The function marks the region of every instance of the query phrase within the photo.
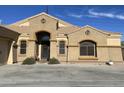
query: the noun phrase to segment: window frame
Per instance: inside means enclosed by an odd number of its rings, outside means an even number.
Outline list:
[[[97,57],[97,50],[96,50],[97,48],[96,47],[98,47],[96,46],[96,43],[90,40],[85,40],[85,41],[82,41],[79,43],[80,44],[80,48],[79,48],[80,49],[79,52],[80,52],[80,56],[94,56],[94,57]],[[83,50],[81,50],[82,47],[85,47],[86,48],[86,52],[85,53],[82,53]],[[90,52],[90,48],[93,48],[92,52]],[[83,45],[83,43],[87,43],[87,44],[85,44]],[[88,44],[88,43],[90,43]]]
[[[66,43],[67,42],[63,41],[59,41],[59,53],[60,55],[64,55],[65,53],[65,49]],[[63,43],[63,46],[61,48],[61,42]],[[61,52],[62,49],[63,52]]]
[[[21,55],[25,55],[27,53],[27,41],[26,40],[20,40],[20,53]],[[25,42],[25,44],[23,45],[22,42]],[[24,47],[23,47],[24,46]]]

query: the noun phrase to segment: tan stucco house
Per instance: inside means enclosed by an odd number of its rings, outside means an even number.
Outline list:
[[[40,14],[30,17],[15,23],[7,26],[8,28],[17,32],[21,34],[17,40],[15,47],[13,47],[13,61],[7,63],[20,62],[21,62],[28,57],[33,57],[37,60],[42,61],[46,61],[54,57],[58,59],[61,63],[65,63],[66,62],[71,63],[96,62],[100,63],[101,62],[105,62],[111,60],[114,62],[121,62],[123,61],[122,57],[121,44],[121,35],[120,33],[116,33],[104,31],[87,25],[82,27],[79,27],[54,17],[45,13],[40,13]]]

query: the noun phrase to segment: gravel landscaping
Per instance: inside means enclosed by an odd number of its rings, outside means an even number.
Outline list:
[[[100,87],[119,86],[123,86],[124,88],[124,64],[118,64],[111,66],[104,65],[90,64],[64,64],[52,65],[44,64],[26,65],[15,64],[13,65],[6,65],[0,66],[0,86],[3,87],[43,87],[90,87],[88,86],[94,87],[98,86]]]

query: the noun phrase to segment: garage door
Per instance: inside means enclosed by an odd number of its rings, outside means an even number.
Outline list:
[[[8,54],[8,41],[3,39],[0,39],[0,64],[5,64],[7,62]]]

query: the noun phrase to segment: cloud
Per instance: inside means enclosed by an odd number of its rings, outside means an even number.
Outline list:
[[[108,13],[110,12],[106,13],[108,12],[97,12],[93,10],[95,9],[89,9],[89,11],[88,12],[91,17],[93,16],[97,17],[101,17],[114,18],[122,20],[124,20],[124,15],[111,13],[112,12]]]
[[[84,15],[80,14],[69,13],[68,16],[76,18],[82,18],[83,16]]]
[[[124,20],[124,15],[116,15],[116,18],[123,20]]]
[[[93,9],[89,9],[88,11],[87,9],[88,13],[82,13],[84,12],[77,13],[73,13],[69,12],[71,13],[67,12],[67,16],[80,19],[80,18],[84,17],[95,18],[107,17],[105,18],[113,18],[121,20],[124,20],[124,15],[123,14],[119,14],[115,12],[114,13],[112,12],[97,12]]]
[[[98,16],[103,17],[105,17],[114,18],[114,14],[110,13],[97,12],[96,12],[92,9],[91,9],[87,12],[91,15],[97,16],[100,17]]]
[[[86,17],[95,18],[99,18],[99,16],[92,15],[88,14],[89,15],[85,15]]]

